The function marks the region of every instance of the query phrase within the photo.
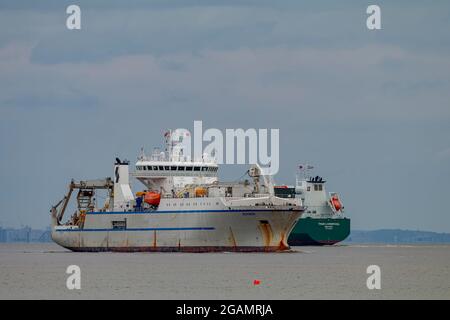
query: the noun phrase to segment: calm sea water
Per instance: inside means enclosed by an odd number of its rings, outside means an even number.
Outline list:
[[[178,253],[72,253],[54,244],[0,244],[0,298],[39,299],[71,299],[75,298],[92,299],[276,299],[450,299],[450,245],[413,246],[401,245],[345,245],[329,247],[295,247],[292,253],[206,253],[200,254]],[[78,265],[81,269],[81,290],[68,290],[66,286],[66,268],[70,265]],[[378,265],[381,269],[381,290],[368,290],[366,284],[367,276],[366,270],[368,265]],[[260,280],[256,286],[253,280]]]

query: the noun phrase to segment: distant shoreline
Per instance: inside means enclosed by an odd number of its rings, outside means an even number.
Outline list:
[[[425,231],[419,231],[395,229],[381,229],[379,230],[368,231],[358,230],[352,230],[348,238],[342,243],[371,243],[376,244],[378,243],[389,244],[446,244],[450,243],[450,233],[441,233]]]
[[[395,229],[381,229],[377,230],[352,230],[348,238],[340,244],[385,244],[389,245],[408,244],[450,244],[450,233],[441,233],[425,231],[419,231]],[[45,243],[52,242],[50,231],[50,228],[43,230],[26,227],[18,229],[12,228],[4,228],[0,227],[0,243]]]

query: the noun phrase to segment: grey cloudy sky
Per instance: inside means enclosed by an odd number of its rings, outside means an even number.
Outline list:
[[[0,1],[0,224],[7,226],[29,225],[41,228],[49,224],[49,208],[63,196],[70,178],[93,178],[111,175],[113,158],[117,156],[134,160],[143,145],[147,150],[160,145],[165,128],[193,128],[193,120],[202,120],[205,128],[280,128],[281,169],[275,181],[293,184],[296,165],[301,162],[314,163],[317,173],[326,177],[330,191],[339,191],[355,229],[402,228],[450,232],[450,212],[447,199],[450,189],[450,3],[446,1],[328,1],[180,1]],[[366,27],[366,7],[374,2],[382,8],[382,31],[369,31]],[[82,31],[66,30],[66,6],[74,3],[80,5],[82,12]],[[225,180],[241,176],[243,167],[226,166],[221,174]]]

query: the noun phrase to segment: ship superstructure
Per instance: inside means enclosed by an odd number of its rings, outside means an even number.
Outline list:
[[[57,244],[75,251],[189,251],[194,252],[217,251],[268,251],[285,250],[289,248],[287,241],[290,232],[304,210],[301,199],[286,199],[275,196],[270,177],[263,176],[258,165],[253,165],[248,171],[249,180],[230,183],[218,181],[218,166],[213,156],[204,154],[201,159],[192,159],[187,153],[177,132],[168,131],[165,135],[166,142],[164,152],[155,151],[149,156],[141,154],[131,175],[143,183],[146,189],[133,193],[130,186],[129,162],[116,159],[113,177],[99,180],[71,182],[68,194],[52,210],[52,237]],[[74,191],[78,191],[76,211],[66,223],[62,222],[70,197]],[[96,193],[102,190],[107,194],[103,205],[97,205]]]
[[[215,158],[205,153],[200,159],[192,159],[188,150],[183,142],[185,132],[181,132],[169,130],[165,134],[165,150],[161,152],[159,148],[155,148],[149,157],[143,152],[139,157],[135,167],[135,171],[132,175],[144,184],[148,189],[160,192],[164,195],[175,191],[181,189],[187,185],[194,185],[211,184],[218,181],[218,165]]]

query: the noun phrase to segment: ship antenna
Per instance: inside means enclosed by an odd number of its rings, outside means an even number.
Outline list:
[[[298,167],[299,172],[304,180],[307,180],[309,175],[311,171],[314,167],[312,165],[306,164],[300,164]],[[296,176],[297,181],[298,183],[299,177],[298,173]]]

